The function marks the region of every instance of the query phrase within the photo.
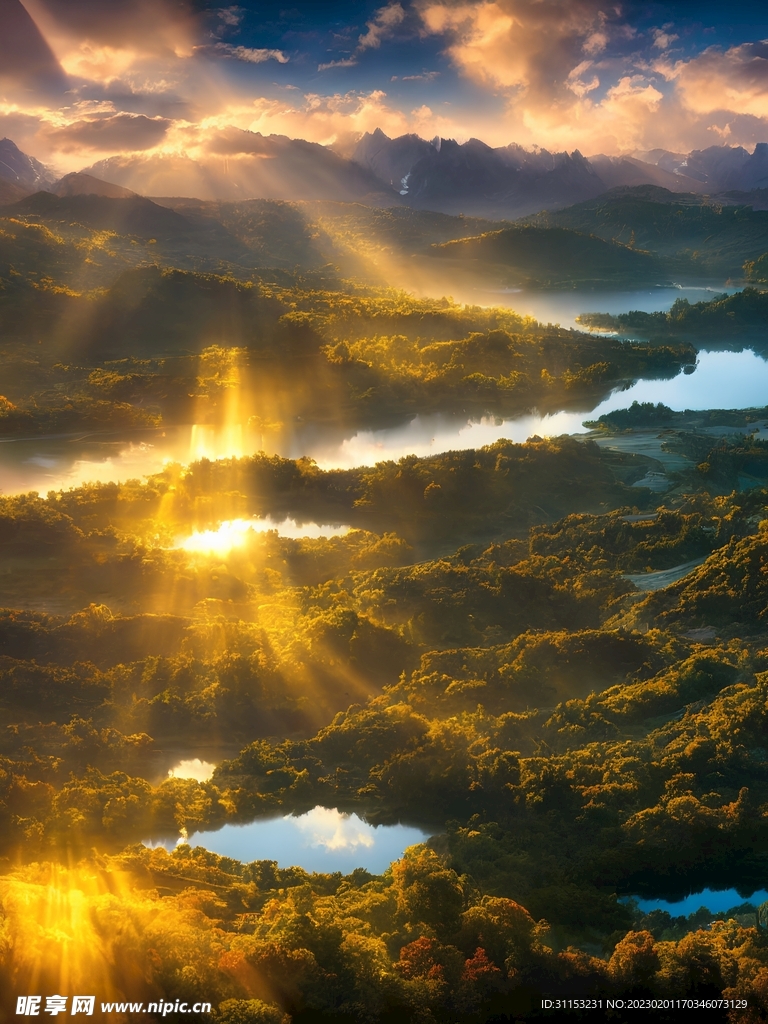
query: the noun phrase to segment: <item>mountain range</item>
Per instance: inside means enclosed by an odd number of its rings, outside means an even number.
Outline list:
[[[768,248],[768,188],[745,188],[766,181],[760,170],[768,158],[768,146],[752,153],[718,147],[692,154],[689,162],[697,177],[684,176],[678,155],[650,154],[679,168],[677,172],[637,158],[593,158],[509,146],[494,150],[479,142],[427,141],[411,135],[392,140],[379,132],[363,137],[350,157],[311,144],[270,137],[255,164],[262,190],[273,193],[270,198],[230,199],[148,196],[149,186],[183,184],[188,171],[209,195],[217,193],[216,179],[188,158],[117,159],[55,180],[49,170],[7,140],[0,143],[0,222],[0,278],[18,288],[25,279],[33,290],[43,281],[78,292],[110,286],[122,272],[149,265],[251,280],[264,274],[319,274],[323,280],[346,278],[423,292],[462,295],[472,301],[490,288],[616,288],[683,281],[760,280]],[[468,215],[467,181],[475,182],[486,217]],[[239,156],[229,174],[245,192],[249,159]],[[645,177],[672,181],[678,189],[638,181]],[[315,197],[289,201],[280,196],[281,167],[283,192]],[[311,181],[311,156],[317,149],[316,173]],[[503,218],[505,209],[528,215]],[[630,181],[606,190],[606,181]],[[96,170],[123,181],[104,180]],[[735,187],[715,193],[721,183]]]
[[[493,148],[474,138],[462,144],[450,139],[425,140],[413,134],[390,138],[379,129],[363,135],[351,151],[335,152],[333,148],[302,140],[228,129],[199,161],[180,155],[127,155],[108,158],[58,180],[55,174],[36,159],[21,152],[10,139],[0,140],[0,203],[16,201],[41,189],[58,195],[97,194],[117,199],[131,193],[147,196],[185,197],[208,201],[234,201],[252,199],[356,202],[375,207],[397,206],[495,219],[515,219],[546,210],[552,211],[594,199],[615,188],[652,185],[676,192],[716,196],[723,205],[765,201],[766,194],[753,196],[754,191],[768,188],[768,143],[759,143],[751,154],[742,147],[714,146],[684,154],[659,149],[635,156],[583,156],[579,151],[554,153],[542,148],[527,150],[516,144]]]

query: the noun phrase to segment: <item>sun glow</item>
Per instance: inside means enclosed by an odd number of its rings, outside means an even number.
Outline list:
[[[193,779],[199,782],[204,782],[210,780],[217,765],[197,758],[180,760],[177,764],[168,770],[168,778]]]
[[[132,898],[128,878],[116,872],[105,872],[81,867],[70,869],[54,864],[28,866],[15,876],[4,879],[0,888],[0,899],[5,917],[6,939],[16,950],[14,980],[18,991],[44,991],[64,993],[97,991],[106,998],[121,994],[113,975],[113,937],[110,925],[117,905],[123,900]]]
[[[196,531],[191,535],[177,542],[176,547],[194,553],[217,555],[224,555],[236,548],[243,547],[255,534],[274,531],[283,536],[293,538],[313,538],[343,536],[350,532],[351,527],[347,525],[320,524],[313,522],[300,523],[290,517],[278,522],[268,516],[264,518],[236,519],[222,522],[216,530]]]
[[[243,425],[238,423],[219,427],[205,424],[194,424],[191,429],[189,452],[190,461],[194,461],[204,458],[214,460],[232,457],[241,458],[246,452],[246,446],[244,440]]]

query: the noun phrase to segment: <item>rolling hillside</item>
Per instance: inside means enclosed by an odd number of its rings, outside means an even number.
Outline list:
[[[544,288],[625,286],[642,282],[660,283],[670,277],[663,261],[650,253],[633,249],[621,244],[560,227],[515,226],[469,238],[431,246],[430,258],[449,261],[455,268],[490,275],[505,283]]]
[[[537,227],[562,228],[593,234],[603,239],[639,247],[674,260],[676,268],[688,274],[741,277],[744,260],[756,258],[768,249],[768,211],[754,209],[745,202],[736,205],[699,195],[672,193],[666,189],[645,185],[640,187],[615,189],[599,197],[556,212],[541,212],[526,222]]]

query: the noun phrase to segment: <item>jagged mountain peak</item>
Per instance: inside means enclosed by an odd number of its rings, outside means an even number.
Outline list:
[[[0,180],[11,183],[27,193],[46,188],[55,181],[55,177],[49,169],[39,161],[21,151],[13,140],[4,137],[0,142]]]

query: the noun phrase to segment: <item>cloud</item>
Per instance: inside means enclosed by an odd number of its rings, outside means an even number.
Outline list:
[[[440,76],[440,72],[436,71],[425,71],[420,74],[408,75],[402,76],[401,81],[418,81],[431,82]],[[393,76],[392,80],[396,80],[397,76]]]
[[[635,33],[616,5],[605,5],[602,0],[492,0],[453,3],[448,0],[424,0],[419,8],[425,32],[445,37],[446,52],[461,74],[503,99],[506,108],[501,119],[509,139],[526,144],[537,143],[552,147],[614,152],[634,145],[643,137],[643,126],[663,98],[654,83],[654,72],[640,76],[623,52]]]
[[[408,116],[388,104],[386,93],[380,90],[363,93],[354,90],[328,96],[312,93],[304,95],[300,101],[292,103],[285,99],[258,98],[249,102],[232,102],[217,114],[204,120],[197,130],[200,136],[207,138],[234,128],[263,135],[278,134],[326,144],[334,143],[341,137],[373,130],[378,126],[389,135],[399,135],[411,130],[411,121]]]
[[[575,67],[571,71],[567,77],[567,85],[574,94],[580,98],[600,87],[600,81],[597,75],[593,74],[589,82],[586,82],[583,77],[589,69],[593,67],[594,62],[590,60],[585,60]]]
[[[0,129],[34,156],[70,170],[80,169],[96,151],[106,155],[132,152],[220,159],[215,153],[239,152],[236,131],[286,135],[332,145],[340,152],[350,153],[358,134],[379,127],[391,136],[414,131],[424,137],[480,138],[492,145],[519,144],[605,153],[698,148],[722,141],[749,146],[768,137],[768,41],[709,49],[684,58],[671,22],[638,34],[628,19],[637,6],[610,0],[401,0],[380,5],[365,24],[337,37],[320,71],[350,69],[348,92],[306,91],[312,42],[294,32],[289,49],[240,45],[237,34],[251,6],[193,0],[27,0],[0,0]],[[418,64],[398,62],[390,81],[416,83],[394,96],[358,84],[368,54],[420,34],[428,55],[418,55]],[[458,72],[459,82],[435,88],[440,72],[427,69],[440,49]],[[282,65],[279,83],[260,82],[267,62]]]
[[[357,66],[359,55],[369,49],[378,49],[384,40],[391,38],[398,26],[402,24],[406,17],[406,13],[400,3],[395,2],[379,9],[371,20],[366,23],[367,31],[359,36],[357,47],[349,57],[324,63],[318,64],[318,71],[324,71],[330,69],[352,67]]]
[[[652,31],[654,39],[653,46],[660,50],[665,50],[669,48],[673,42],[678,40],[679,36],[666,31],[671,28],[671,24],[667,24],[661,29],[655,27]]]
[[[405,11],[399,2],[395,2],[379,9],[371,20],[366,23],[367,31],[359,36],[358,43],[358,52],[372,48],[378,49],[382,41],[391,37],[398,26],[404,21],[406,16]]]
[[[614,22],[619,20],[618,14],[613,13],[613,21],[604,13],[601,0],[512,0],[482,0],[476,3],[449,3],[442,0],[426,0],[419,9],[426,33],[444,35],[448,42],[447,53],[463,74],[483,85],[515,90],[533,103],[549,103],[558,99],[573,100],[567,77],[586,58],[595,56],[607,47]]]
[[[672,60],[669,52],[677,37],[670,22],[640,38],[620,6],[596,0],[427,0],[416,0],[424,33],[444,38],[446,54],[460,73],[503,102],[506,107],[485,138],[498,139],[501,134],[524,145],[539,144],[552,148],[579,148],[586,152],[616,153],[662,147],[681,149],[711,145],[713,133],[734,143],[748,144],[768,135],[768,41],[745,43],[725,51],[715,46],[689,59]]]
[[[220,22],[225,26],[229,28],[234,28],[240,25],[243,19],[245,12],[244,8],[237,6],[232,6],[220,9],[215,12]]]
[[[702,116],[717,111],[731,111],[737,114],[748,114],[768,120],[768,39],[732,47],[725,51],[717,47],[711,47],[689,61],[679,61],[671,65],[657,64],[658,70],[675,83],[677,93],[686,109]]]
[[[108,117],[75,120],[61,127],[49,127],[46,132],[49,141],[64,152],[83,149],[107,152],[142,151],[154,148],[161,143],[171,126],[169,119],[119,113]]]
[[[375,842],[373,828],[362,820],[355,814],[344,814],[336,810],[318,806],[295,820],[296,828],[306,834],[312,846],[322,846],[329,850],[339,852],[353,852],[359,847],[372,848]]]
[[[274,60],[282,64],[288,63],[289,59],[284,52],[278,49],[260,48],[249,48],[241,45],[237,46],[221,42],[213,44],[195,47],[195,52],[218,55],[254,64],[264,63],[269,60]]]
[[[322,71],[335,68],[344,68],[357,66],[358,62],[355,57],[350,57],[319,64],[318,67],[318,71]]]
[[[139,57],[138,51],[127,47],[119,48],[82,41],[78,47],[65,53],[62,58],[62,66],[70,76],[107,85],[121,76],[136,64]]]
[[[172,130],[163,145],[164,150],[172,147],[192,155],[217,150],[221,147],[250,149],[254,144],[252,139],[232,131],[233,127],[241,132],[282,135],[333,146],[337,152],[350,155],[360,135],[379,128],[392,138],[412,131],[432,139],[437,133],[447,137],[467,138],[478,131],[477,120],[469,117],[465,123],[424,106],[408,111],[398,109],[383,90],[364,92],[351,90],[344,93],[325,95],[310,92],[302,97],[260,98],[248,101],[233,101],[215,115],[205,118],[200,124]]]

